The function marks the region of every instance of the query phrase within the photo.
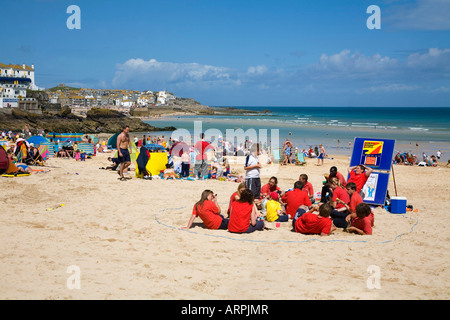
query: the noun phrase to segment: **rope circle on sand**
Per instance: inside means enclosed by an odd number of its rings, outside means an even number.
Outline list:
[[[266,240],[244,239],[239,239],[228,236],[212,234],[203,234],[198,232],[169,225],[162,222],[158,219],[158,214],[166,211],[173,210],[179,210],[187,208],[187,206],[182,206],[184,207],[162,209],[154,214],[155,221],[162,226],[172,229],[190,233],[193,234],[207,236],[209,237],[222,238],[229,240],[244,242],[265,243],[305,243],[314,241],[326,243],[329,242],[358,243],[369,243],[373,241],[369,240],[356,240],[334,239],[330,239],[322,240],[324,239],[313,238],[305,240]],[[379,244],[383,244],[390,243],[394,242],[403,236],[410,234],[414,231],[414,229],[418,224],[418,219],[414,220],[411,216],[400,215],[404,218],[409,218],[409,220],[413,222],[409,232],[405,232],[397,235],[391,240],[379,241],[373,243]]]

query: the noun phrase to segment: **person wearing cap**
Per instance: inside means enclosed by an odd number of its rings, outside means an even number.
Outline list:
[[[278,192],[273,192],[271,193],[270,193],[268,201],[266,203],[265,207],[267,212],[266,215],[266,221],[271,222],[287,222],[289,219],[289,215],[283,213],[284,211],[282,208],[281,204],[279,201],[279,196]]]

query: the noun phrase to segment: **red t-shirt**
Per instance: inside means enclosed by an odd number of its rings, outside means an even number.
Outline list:
[[[208,229],[218,229],[222,222],[222,217],[217,213],[219,213],[219,209],[214,202],[209,200],[205,200],[203,204],[203,205],[197,207],[197,211],[196,209],[196,205],[195,204],[192,213],[194,215],[200,217],[200,218]]]
[[[207,149],[213,149],[213,146],[208,143],[208,142],[201,140],[196,143],[194,147],[199,152],[196,156],[196,160],[205,160],[207,159],[207,155],[206,153]]]
[[[356,211],[356,206],[361,203],[363,203],[363,200],[359,193],[355,192],[354,192],[350,200],[350,206],[349,204],[350,210],[353,213],[357,212]]]
[[[318,215],[311,212],[307,212],[295,221],[295,231],[300,233],[307,234],[322,234],[320,233],[328,234],[331,232],[332,220],[329,218],[322,217]]]
[[[311,203],[308,194],[304,191],[299,189],[295,189],[291,191],[288,191],[282,198],[282,202],[286,203],[286,214],[290,214],[288,215],[293,219],[297,210],[301,204],[302,205],[311,206]]]
[[[345,187],[347,182],[346,182],[345,178],[341,173],[337,172],[336,177],[337,178],[339,179],[343,187]]]
[[[336,201],[337,197],[338,198],[343,201],[348,205],[350,202],[350,198],[346,190],[340,187],[337,187],[333,192],[333,196],[332,201]],[[340,203],[336,203],[336,209],[338,209],[344,207],[344,204]]]
[[[350,173],[350,177],[348,181],[347,180],[347,185],[349,182],[353,182],[356,184],[357,188],[357,193],[360,193],[361,190],[364,186],[368,178],[364,172],[360,174],[356,174],[353,170]]]
[[[228,226],[228,231],[236,233],[242,233],[248,230],[250,224],[251,214],[253,209],[253,205],[246,202],[235,201],[232,206],[231,213]]]
[[[272,192],[280,190],[280,187],[276,186],[275,186],[271,188],[269,184],[269,183],[265,185],[261,188],[261,194],[266,194],[266,195],[271,193]]]
[[[227,211],[228,215],[230,214],[232,206],[235,201],[235,197],[239,195],[237,192],[234,192],[231,196],[230,198],[228,210]]]
[[[309,182],[308,182],[303,186],[302,190],[308,193],[310,195],[308,196],[314,195],[314,192],[312,184]]]
[[[363,231],[368,235],[372,235],[372,220],[370,214],[369,216],[362,218],[363,219],[356,217],[358,218],[353,218],[351,221],[351,225]]]

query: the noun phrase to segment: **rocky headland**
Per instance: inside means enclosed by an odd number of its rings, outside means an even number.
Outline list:
[[[260,111],[239,109],[232,107],[211,107],[203,105],[193,99],[187,98],[178,98],[167,105],[160,105],[137,108],[131,108],[128,115],[112,109],[93,107],[82,115],[74,113],[72,109],[68,106],[62,106],[58,103],[50,103],[47,92],[39,91],[28,91],[26,96],[38,100],[38,108],[34,110],[23,110],[18,108],[6,109],[0,108],[0,130],[10,130],[14,132],[21,132],[27,124],[31,132],[37,132],[40,128],[46,132],[64,132],[68,133],[72,132],[93,133],[113,133],[120,132],[124,126],[129,126],[131,132],[139,132],[172,131],[177,129],[173,126],[161,128],[155,127],[142,121],[142,119],[148,120],[156,116],[187,115],[221,115],[240,114],[244,113],[251,114],[258,114],[270,112],[267,110]]]
[[[44,112],[40,114],[16,109],[0,109],[0,130],[10,130],[14,132],[22,132],[26,124],[33,133],[42,128],[46,132],[63,132],[68,133],[72,132],[93,133],[113,133],[120,132],[124,126],[128,125],[131,132],[174,131],[175,127],[158,128],[145,123],[139,119],[134,119],[124,115],[117,111],[106,109],[94,108],[89,110],[86,117],[82,117],[76,116],[64,110],[57,114],[52,114]]]

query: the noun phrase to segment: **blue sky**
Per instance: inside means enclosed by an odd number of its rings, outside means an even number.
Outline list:
[[[287,1],[183,0],[120,1],[106,0],[18,0],[2,2],[0,63],[35,64],[37,85],[48,88],[61,83],[78,87],[148,90],[167,90],[181,97],[191,97],[206,105],[231,106],[391,106],[405,107],[450,106],[450,0],[386,0],[382,1],[348,0]],[[65,24],[69,16],[66,9],[73,4],[81,8],[81,30],[69,30]],[[366,11],[371,4],[381,8],[381,30],[369,30],[365,24],[370,15]]]

